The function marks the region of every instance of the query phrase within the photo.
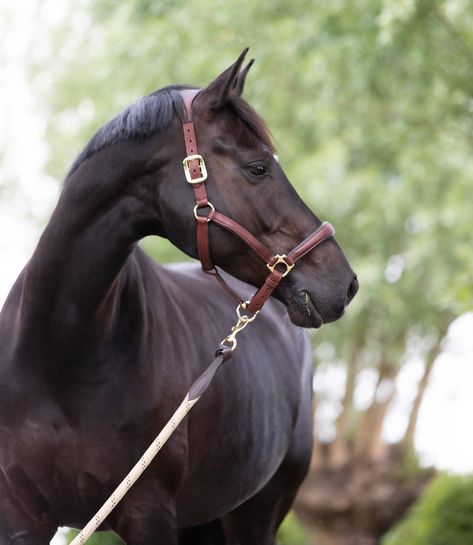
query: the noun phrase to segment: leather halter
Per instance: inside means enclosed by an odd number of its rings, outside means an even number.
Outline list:
[[[333,226],[329,222],[324,222],[312,233],[286,255],[273,255],[264,245],[242,226],[232,219],[217,211],[208,199],[205,183],[207,172],[204,159],[198,152],[197,142],[192,113],[192,103],[199,90],[179,90],[184,106],[184,112],[183,131],[187,156],[183,161],[184,169],[187,182],[191,184],[194,190],[196,203],[194,210],[197,226],[197,245],[198,255],[203,271],[214,276],[225,289],[240,303],[241,307],[252,313],[257,313],[281,281],[292,269],[297,261],[320,244],[335,234]],[[213,262],[210,253],[208,224],[212,221],[234,234],[249,246],[266,264],[270,272],[264,283],[248,301],[244,302],[220,275]],[[208,208],[207,216],[199,215],[199,210]]]

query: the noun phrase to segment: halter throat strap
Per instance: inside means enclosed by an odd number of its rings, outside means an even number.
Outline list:
[[[296,262],[320,244],[335,234],[333,226],[329,222],[324,222],[298,245],[286,255],[273,254],[270,250],[244,227],[229,217],[217,211],[209,200],[205,186],[207,172],[204,159],[198,152],[197,138],[193,120],[193,110],[192,105],[195,98],[200,91],[195,89],[179,91],[183,105],[183,120],[182,127],[187,156],[183,161],[184,171],[187,182],[192,185],[195,197],[194,215],[197,223],[197,247],[198,255],[203,271],[215,277],[223,288],[229,293],[247,310],[251,313],[258,312],[282,280],[292,269]],[[239,238],[257,254],[266,264],[270,272],[264,283],[248,301],[244,302],[222,277],[215,266],[211,257],[208,226],[211,221],[231,232]],[[199,210],[207,210],[207,215],[200,215]]]

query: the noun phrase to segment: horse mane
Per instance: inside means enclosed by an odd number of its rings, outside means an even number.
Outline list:
[[[68,177],[87,159],[102,149],[122,140],[143,140],[157,130],[165,128],[170,124],[173,116],[174,97],[180,89],[190,89],[192,87],[175,85],[163,88],[144,97],[132,104],[98,130],[76,159],[68,173]]]
[[[172,121],[175,105],[179,105],[178,115],[182,118],[183,104],[179,91],[186,89],[195,89],[195,87],[182,85],[173,85],[161,89],[143,97],[128,107],[98,130],[76,159],[71,167],[66,179],[87,159],[102,149],[120,141],[129,140],[143,140],[156,131],[167,127]],[[274,153],[274,147],[270,133],[264,121],[249,104],[239,96],[234,95],[229,97],[227,105],[243,123],[247,127]]]

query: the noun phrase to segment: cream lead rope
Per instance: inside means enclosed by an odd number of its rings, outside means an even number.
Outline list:
[[[210,384],[215,374],[222,364],[229,359],[237,344],[236,336],[251,322],[256,318],[257,312],[252,316],[248,316],[242,313],[248,303],[243,303],[237,307],[238,322],[232,327],[231,333],[221,343],[215,359],[198,379],[194,383],[178,408],[164,427],[139,460],[94,516],[73,540],[69,545],[81,545],[85,543],[104,521],[146,469],[187,414],[199,400]]]
[[[200,398],[190,400],[188,393],[185,398],[168,422],[146,451],[125,478],[110,496],[99,510],[71,543],[71,545],[81,545],[85,543],[103,522],[145,470],[172,434],[183,419]]]

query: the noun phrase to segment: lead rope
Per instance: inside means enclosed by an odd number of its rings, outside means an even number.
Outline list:
[[[164,427],[135,465],[93,517],[73,540],[70,545],[83,545],[100,526],[150,464],[180,423],[206,391],[221,365],[229,360],[237,345],[237,335],[254,321],[260,310],[284,277],[291,271],[297,261],[322,242],[334,235],[335,231],[331,224],[324,222],[287,255],[274,255],[246,229],[230,218],[216,211],[208,199],[204,183],[207,177],[207,171],[203,157],[197,153],[197,144],[192,118],[192,101],[198,91],[181,91],[187,117],[183,125],[187,156],[183,162],[185,177],[194,189],[196,200],[194,212],[197,223],[197,245],[199,257],[204,271],[214,276],[219,282],[239,303],[236,311],[238,319],[228,335],[221,341],[214,360],[192,385],[182,402]],[[249,301],[243,301],[219,274],[211,259],[209,249],[208,224],[211,220],[237,236],[262,258],[270,272],[264,283],[253,295]],[[198,215],[199,208],[206,208],[210,210],[207,217]]]

